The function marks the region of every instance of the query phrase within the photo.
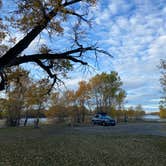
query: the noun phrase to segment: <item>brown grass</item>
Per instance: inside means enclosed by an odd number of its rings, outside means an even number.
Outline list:
[[[71,128],[57,127],[47,126],[49,127],[43,127],[40,129],[24,128],[16,128],[0,129],[0,165],[5,166],[131,166],[162,166],[166,165],[166,137],[152,136],[134,136],[130,135],[112,136],[108,134],[93,134],[74,132]]]

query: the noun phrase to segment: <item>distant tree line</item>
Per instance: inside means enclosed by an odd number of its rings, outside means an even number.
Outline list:
[[[17,67],[12,69],[12,71],[8,70],[8,88],[6,93],[6,97],[0,99],[0,118],[7,118],[7,126],[19,126],[21,117],[25,119],[24,125],[27,125],[28,118],[33,117],[37,119],[36,127],[38,127],[39,119],[41,117],[57,118],[57,121],[61,122],[65,121],[65,117],[66,118],[70,119],[70,123],[86,123],[94,113],[99,112],[105,112],[110,115],[118,119],[127,118],[138,118],[145,113],[140,104],[136,108],[131,107],[127,110],[124,108],[126,93],[124,89],[122,89],[122,82],[117,72],[113,71],[109,73],[104,73],[98,74],[89,79],[89,81],[79,81],[77,90],[65,90],[61,92],[55,90],[50,92],[51,85],[47,79],[45,79],[38,81],[32,79],[27,71],[19,67]]]

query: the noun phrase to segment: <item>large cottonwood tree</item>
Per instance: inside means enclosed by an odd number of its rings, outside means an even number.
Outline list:
[[[113,71],[112,70],[110,74],[104,73],[98,74],[90,79],[89,83],[91,87],[91,97],[93,101],[97,111],[102,111],[107,112],[111,110],[119,110],[123,109],[124,101],[125,101],[126,93],[122,88],[122,84],[123,84],[117,72]]]
[[[96,3],[96,0],[30,0],[16,0],[11,2],[11,8],[13,5],[13,12],[8,13],[4,13],[0,20],[0,86],[0,90],[4,90],[7,77],[6,79],[5,69],[14,66],[22,64],[31,62],[36,64],[42,68],[46,72],[50,78],[52,78],[54,84],[58,79],[58,74],[63,72],[64,76],[66,72],[71,69],[72,65],[76,63],[80,63],[82,65],[88,65],[87,60],[85,56],[87,52],[93,52],[96,58],[96,52],[108,53],[104,52],[106,51],[101,50],[94,44],[89,45],[88,42],[81,42],[82,34],[84,34],[86,27],[81,23],[84,22],[90,26],[90,21],[88,13],[88,8]],[[70,23],[70,27],[68,26],[66,27],[73,30],[71,37],[70,45],[66,46],[66,42],[67,38],[66,37],[62,46],[62,50],[55,51],[56,49],[55,47],[53,51],[48,45],[42,46],[38,53],[28,54],[24,52],[35,39],[43,32],[48,36],[52,38],[58,35],[63,36],[67,23]],[[19,34],[23,34],[22,40],[16,40],[16,38],[10,35],[11,31]],[[0,4],[1,8],[6,5],[6,0],[0,0]],[[57,41],[54,46],[59,42]]]

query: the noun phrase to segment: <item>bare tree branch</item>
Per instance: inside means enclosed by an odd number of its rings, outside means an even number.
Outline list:
[[[102,53],[108,55],[112,57],[113,56],[109,53],[103,50],[96,48],[92,46],[89,47],[82,47],[75,49],[71,50],[61,53],[50,53],[38,54],[26,55],[15,58],[15,60],[7,66],[9,67],[25,63],[30,62],[35,62],[37,63],[43,68],[40,64],[39,60],[51,60],[58,59],[56,60],[65,59],[70,60],[74,62],[79,63],[83,65],[87,65],[88,63],[83,61],[83,60],[77,58],[80,58],[84,52],[90,51],[94,51],[96,55],[96,52]],[[79,53],[79,55],[75,56],[72,54],[76,54]]]
[[[53,75],[51,71],[49,66],[45,66],[39,59],[37,59],[33,62],[36,62],[42,69],[46,71],[50,78],[52,78],[56,76],[54,75]]]
[[[81,63],[83,65],[87,65],[87,62],[81,61],[83,60],[78,59],[71,54],[82,53],[83,53],[87,51],[93,51],[96,49],[92,47],[87,47],[85,48],[79,48],[72,50],[61,53],[57,53],[53,54],[49,53],[43,54],[36,54],[23,56],[15,58],[15,60],[11,63],[8,65],[8,67],[18,65],[23,63],[32,62],[36,62],[37,59],[43,60],[48,59],[67,59],[72,61],[75,62]]]
[[[85,15],[80,15],[80,14],[75,12],[71,10],[66,10],[66,14],[68,14],[76,16],[81,20],[82,20],[88,24],[89,25],[90,25],[89,20],[85,19],[84,16]]]
[[[77,63],[81,63],[83,65],[87,65],[88,63],[73,57],[68,55],[63,55],[59,56],[59,54],[36,54],[32,55],[24,56],[16,58],[14,62],[10,64],[9,68],[11,66],[13,66],[29,62],[36,62],[36,59],[44,60],[46,59],[50,60],[48,59],[60,59],[58,60],[63,59],[67,59]]]

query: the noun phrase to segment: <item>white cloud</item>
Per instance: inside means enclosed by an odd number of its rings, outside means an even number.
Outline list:
[[[66,81],[65,86],[73,88],[74,87],[79,83],[77,82],[79,82],[83,79],[80,77],[76,77],[78,78],[74,78]]]
[[[158,107],[158,101],[160,97],[160,86],[159,81],[160,73],[157,67],[161,58],[166,58],[166,19],[165,15],[166,9],[166,3],[162,1],[149,1],[151,0],[143,1],[133,1],[117,0],[115,1],[109,1],[108,6],[104,5],[100,4],[100,8],[96,11],[97,15],[98,23],[102,28],[98,28],[98,32],[102,43],[106,45],[114,57],[114,58],[110,64],[114,70],[118,71],[124,83],[124,88],[127,90],[128,96],[127,100],[129,100],[131,104],[138,103],[146,105],[146,108],[152,109]],[[109,61],[105,61],[105,58],[103,58],[102,67],[105,63],[106,68],[107,68]],[[152,98],[155,103],[152,108]],[[108,17],[103,17],[103,12]]]
[[[150,57],[156,58],[158,59],[166,57],[166,43],[165,45],[166,41],[166,35],[162,35],[164,36],[159,36],[150,46],[148,52]]]
[[[111,14],[114,15],[119,15],[121,13],[126,14],[124,13],[128,12],[128,10],[132,7],[131,3],[128,3],[123,0],[115,0],[117,1],[112,1],[109,5],[108,7]]]

